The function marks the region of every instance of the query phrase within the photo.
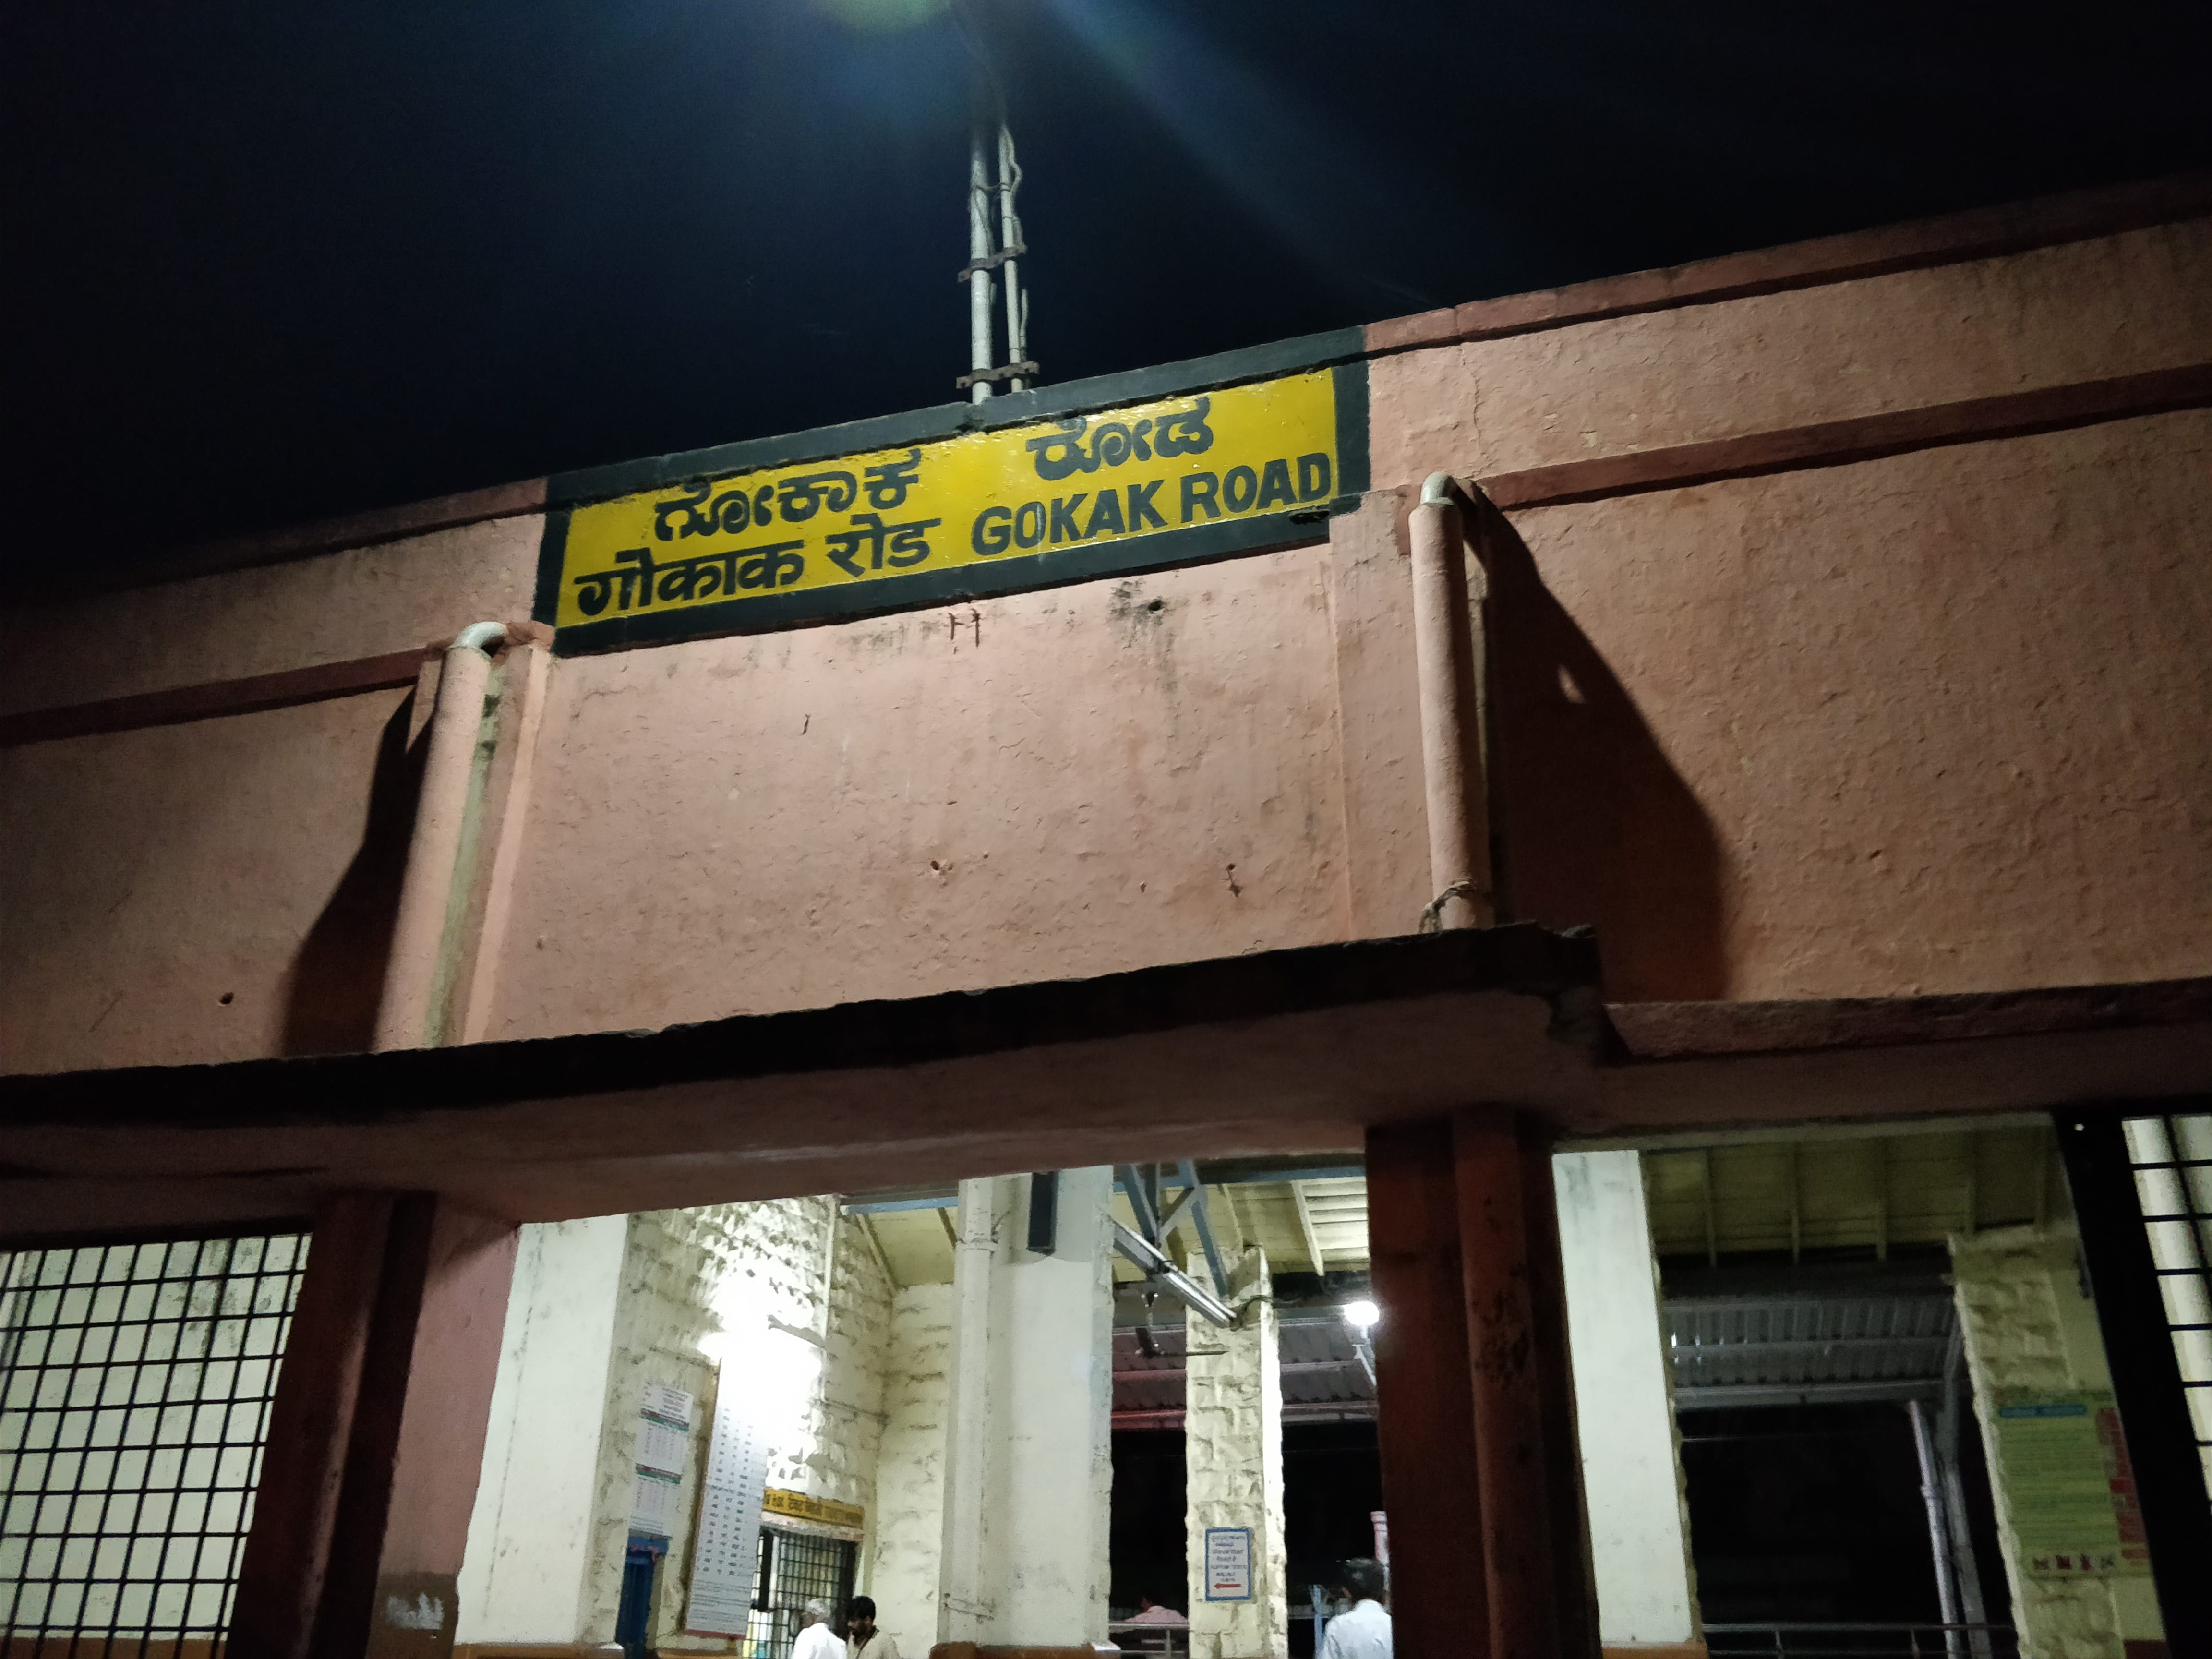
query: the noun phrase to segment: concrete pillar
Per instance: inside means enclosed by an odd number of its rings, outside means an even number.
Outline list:
[[[628,1217],[614,1216],[522,1228],[484,1454],[459,1586],[459,1643],[574,1643],[583,1636],[583,1597],[591,1565],[595,1476],[607,1401],[607,1382],[628,1231]]]
[[[1103,1639],[1108,1619],[1112,1299],[1107,1221],[1112,1171],[1101,1167],[1061,1172],[1056,1250],[1045,1255],[1024,1248],[1029,1176],[1000,1177],[963,1182],[954,1287],[944,1525],[937,1639],[997,1644],[1062,1645]]]
[[[2154,1582],[2139,1565],[2109,1572],[2040,1571],[2024,1540],[2017,1505],[2034,1499],[2016,1491],[2000,1413],[2072,1404],[2091,1412],[2112,1386],[2094,1305],[2083,1292],[2079,1238],[2070,1226],[1996,1228],[1950,1240],[1954,1291],[1993,1492],[2001,1550],[2012,1594],[2014,1622],[2027,1659],[2118,1659],[2129,1647],[2163,1638]],[[2094,1438],[2080,1436],[2072,1449],[2075,1473],[2091,1489],[2106,1483],[2112,1474]],[[2047,1486],[2053,1472],[2048,1450],[2029,1476]]]
[[[310,1659],[344,1478],[346,1458],[383,1273],[393,1205],[385,1194],[362,1194],[327,1201],[315,1218],[309,1255],[274,1396],[251,1528],[243,1552],[227,1651],[243,1659]]]
[[[443,1659],[455,1639],[458,1583],[481,1463],[515,1253],[516,1229],[428,1195],[339,1200],[319,1219],[276,1396],[252,1529],[246,1545],[228,1650],[241,1659]]]
[[[868,1593],[878,1604],[878,1626],[892,1636],[902,1654],[926,1655],[936,1632],[942,1550],[952,1287],[941,1283],[902,1287],[894,1298],[884,1403],[886,1418],[880,1447]]]
[[[1498,1110],[1470,1110],[1454,1118],[1370,1128],[1366,1152],[1373,1284],[1383,1318],[1376,1334],[1380,1452],[1386,1509],[1391,1513],[1395,1650],[1406,1659],[1534,1659],[1595,1654],[1597,1638],[1571,1389],[1559,1245],[1548,1142],[1538,1124]]]
[[[1238,1327],[1227,1330],[1188,1311],[1185,1430],[1191,1659],[1284,1659],[1288,1652],[1287,1571],[1284,1529],[1282,1400],[1278,1324],[1266,1255],[1255,1247],[1235,1268],[1229,1302],[1243,1316]],[[1254,1598],[1248,1601],[1207,1600],[1206,1534],[1212,1528],[1243,1528],[1251,1533]]]
[[[1689,1643],[1696,1633],[1697,1618],[1679,1443],[1639,1154],[1626,1151],[1559,1155],[1553,1161],[1577,1413],[1602,1643],[1607,1646]]]
[[[1382,1316],[1375,1334],[1378,1401],[1378,1444],[1385,1507],[1396,1520],[1391,1529],[1394,1652],[1403,1659],[1486,1659],[1490,1653],[1488,1580],[1481,1541],[1482,1522],[1449,1123],[1429,1121],[1370,1128],[1366,1145],[1372,1285]]]

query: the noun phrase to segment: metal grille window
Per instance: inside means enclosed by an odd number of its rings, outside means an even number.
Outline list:
[[[9,1659],[78,1658],[178,1659],[220,1653],[256,1486],[270,1405],[307,1254],[307,1238],[295,1234],[0,1253],[0,1635]]]
[[[2212,1491],[2212,1115],[2197,1114],[2129,1118],[2124,1124],[2127,1149],[2180,1373],[2207,1489]]]
[[[762,1526],[753,1607],[748,1627],[750,1650],[758,1659],[788,1659],[802,1626],[802,1611],[807,1601],[820,1600],[830,1607],[836,1632],[842,1640],[844,1612],[854,1589],[858,1547],[849,1540],[765,1525]]]

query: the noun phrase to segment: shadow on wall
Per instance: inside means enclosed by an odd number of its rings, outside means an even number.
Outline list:
[[[1557,927],[1590,923],[1596,929],[1608,997],[1622,1000],[1708,1000],[1727,995],[1720,847],[1709,816],[1669,763],[1625,689],[1541,578],[1526,544],[1500,511],[1478,501],[1469,525],[1470,538],[1488,579],[1492,681],[1504,821],[1501,913]]]
[[[285,1056],[367,1051],[370,1046],[390,949],[427,749],[427,733],[410,750],[407,739],[416,703],[412,693],[393,712],[379,738],[362,842],[323,909],[303,939],[290,970],[281,1042]]]

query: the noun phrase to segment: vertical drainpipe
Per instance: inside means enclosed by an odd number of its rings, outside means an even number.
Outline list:
[[[422,1046],[429,1027],[432,1000],[445,941],[491,666],[489,653],[506,641],[505,624],[483,621],[463,629],[445,653],[428,734],[426,762],[372,1046],[377,1052]]]
[[[1479,729],[1461,516],[1450,474],[1440,472],[1430,476],[1410,519],[1414,634],[1432,890],[1436,896],[1422,916],[1423,931],[1486,926],[1493,921],[1486,823],[1482,821],[1481,754],[1474,735]]]

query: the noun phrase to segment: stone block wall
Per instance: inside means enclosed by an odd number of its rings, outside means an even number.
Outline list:
[[[892,1290],[889,1273],[857,1222],[840,1217],[836,1224],[826,1326],[821,1322],[819,1296],[810,1304],[810,1323],[824,1331],[826,1342],[820,1382],[806,1408],[806,1420],[800,1437],[770,1463],[769,1484],[861,1507],[875,1525],[879,1448],[886,1421],[884,1401],[892,1326]],[[834,1200],[811,1199],[799,1201],[817,1218]],[[866,1585],[866,1553],[863,1551],[860,1583]]]
[[[690,1554],[690,1516],[705,1468],[722,1345],[758,1343],[781,1366],[797,1365],[802,1347],[820,1352],[820,1368],[803,1382],[790,1436],[770,1456],[769,1484],[864,1506],[873,1518],[884,1357],[890,1328],[889,1276],[857,1224],[838,1215],[834,1197],[817,1197],[632,1215],[607,1374],[605,1431],[599,1445],[581,1636],[587,1641],[611,1642],[614,1632],[634,1475],[634,1437],[645,1387],[665,1383],[696,1395],[691,1466],[662,1579],[651,1632],[661,1651],[730,1652],[730,1642],[682,1635]],[[825,1255],[831,1256],[824,1322]]]
[[[2094,1307],[2085,1291],[2078,1237],[2070,1226],[2007,1228],[1951,1240],[1955,1293],[1976,1406],[1992,1482],[2002,1554],[2024,1659],[2123,1659],[2127,1640],[2157,1639],[2162,1633],[2148,1577],[2084,1576],[2061,1580],[2026,1577],[1996,1441],[1995,1411],[1998,1391],[2010,1389],[2055,1394],[2110,1389],[2111,1382]]]
[[[1225,1330],[1188,1312],[1185,1437],[1191,1652],[1195,1659],[1280,1659],[1288,1653],[1287,1562],[1284,1528],[1282,1401],[1278,1325],[1266,1256],[1255,1248],[1246,1254],[1235,1275],[1239,1289],[1231,1303],[1243,1313],[1238,1327]],[[1208,1528],[1247,1528],[1253,1533],[1253,1601],[1208,1601],[1206,1595],[1205,1535]]]
[[[878,1623],[908,1655],[926,1655],[936,1637],[942,1540],[945,1467],[953,1292],[950,1284],[926,1284],[901,1289],[890,1304],[890,1336],[883,1390],[884,1413],[865,1576],[878,1607]]]

